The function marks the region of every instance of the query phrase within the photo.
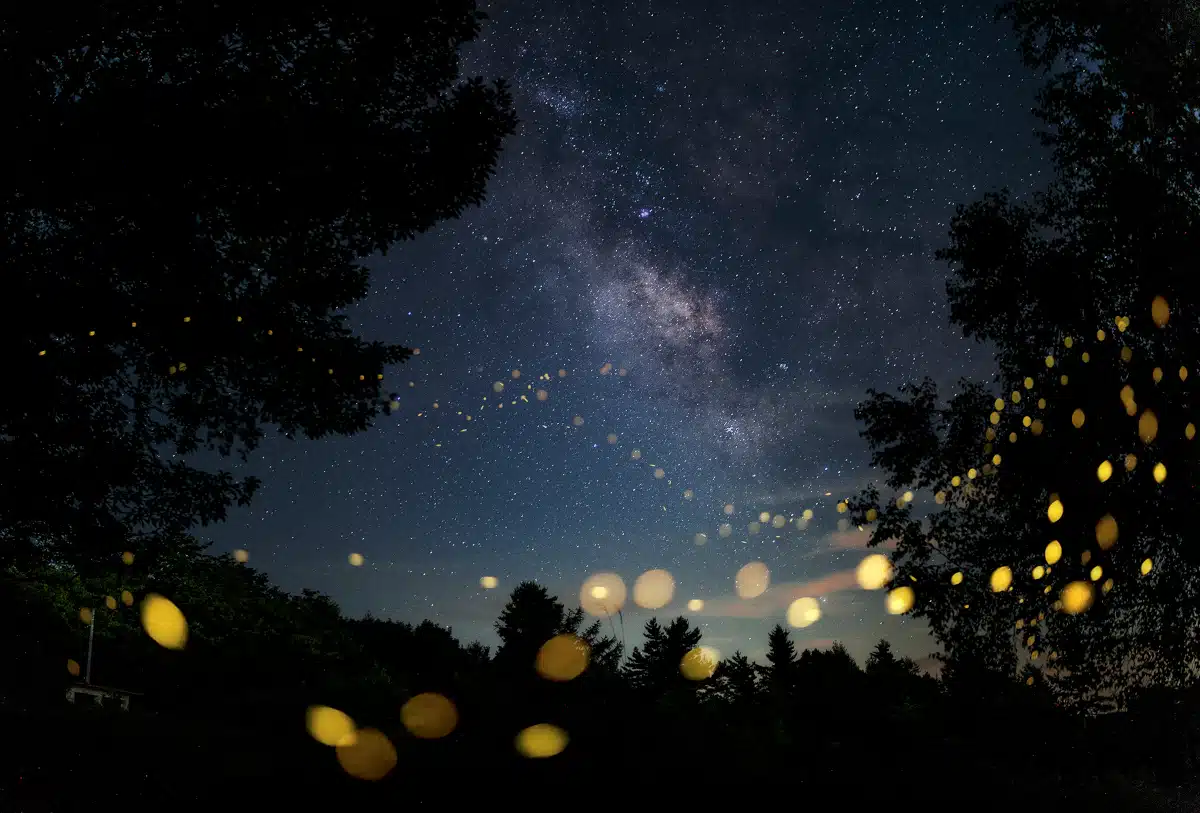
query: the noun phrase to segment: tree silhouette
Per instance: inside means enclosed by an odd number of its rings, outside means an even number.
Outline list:
[[[695,684],[681,676],[680,666],[686,654],[698,646],[702,637],[701,631],[692,627],[685,617],[679,616],[663,627],[654,617],[647,621],[644,628],[645,640],[641,648],[635,647],[630,654],[624,670],[630,685],[636,690],[649,697],[661,697],[674,690]]]
[[[1005,190],[957,210],[947,247],[937,253],[954,268],[948,288],[952,320],[967,336],[995,346],[999,373],[993,386],[963,381],[949,398],[929,379],[893,395],[871,391],[856,412],[888,489],[933,491],[937,503],[928,517],[869,488],[852,506],[855,521],[876,521],[871,542],[897,541],[895,580],[916,590],[915,614],[927,618],[952,667],[946,679],[983,687],[985,671],[1010,682],[1024,664],[1033,664],[1062,703],[1119,707],[1138,686],[1189,686],[1200,668],[1200,564],[1189,517],[1197,474],[1193,445],[1196,395],[1188,367],[1200,352],[1200,292],[1192,269],[1200,212],[1191,181],[1200,165],[1200,57],[1193,45],[1197,26],[1194,4],[1161,0],[1135,9],[1121,4],[1020,0],[1004,7],[1018,33],[1028,66],[1052,72],[1037,105],[1056,172],[1047,190],[1019,203]]]
[[[766,656],[768,664],[765,677],[767,684],[772,691],[787,693],[793,689],[796,676],[798,661],[794,645],[787,630],[781,624],[776,624],[768,633],[768,648]]]
[[[265,17],[239,3],[190,8],[180,4],[98,2],[60,15],[36,4],[6,10],[0,25],[0,56],[11,97],[2,125],[7,141],[22,158],[0,185],[1,261],[8,287],[0,337],[6,376],[23,394],[0,408],[0,564],[49,555],[85,563],[111,560],[137,538],[142,549],[192,525],[222,520],[228,507],[249,501],[258,482],[191,465],[186,456],[201,449],[248,455],[272,425],[289,437],[361,432],[392,403],[382,374],[411,355],[405,347],[360,339],[346,324],[344,311],[368,293],[368,273],[361,261],[480,203],[503,139],[516,125],[504,83],[459,80],[458,48],[479,32],[481,16],[469,0],[410,7],[298,2]]]

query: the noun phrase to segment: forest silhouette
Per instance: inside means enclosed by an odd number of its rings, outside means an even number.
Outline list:
[[[915,382],[895,394],[870,391],[856,412],[882,481],[838,507],[889,551],[888,595],[931,628],[939,669],[929,675],[881,641],[862,665],[842,647],[797,652],[786,628],[774,626],[763,665],[735,652],[716,658],[689,617],[646,621],[643,644],[627,652],[615,626],[526,582],[515,587],[497,623],[498,649],[460,641],[438,624],[349,617],[320,592],[284,593],[244,561],[207,554],[194,532],[250,502],[259,482],[195,464],[196,451],[249,458],[267,431],[310,438],[364,431],[395,402],[384,375],[417,350],[361,339],[343,315],[369,291],[365,261],[479,204],[516,117],[505,82],[460,78],[458,48],[478,36],[483,17],[469,0],[425,4],[291,3],[266,16],[240,4],[15,4],[0,15],[0,57],[11,93],[1,125],[16,160],[1,182],[5,284],[0,354],[21,395],[0,401],[0,637],[10,667],[0,672],[0,716],[17,755],[0,765],[3,809],[55,811],[155,804],[178,810],[253,799],[284,805],[541,803],[574,808],[785,802],[927,809],[1194,810],[1200,687],[1200,555],[1194,541],[1196,375],[1200,367],[1200,200],[1200,12],[1194,0],[1018,0],[1004,5],[1027,65],[1049,77],[1037,107],[1055,173],[1047,188],[1020,199],[1003,189],[957,209],[944,250],[952,323],[996,351],[996,377],[988,382]],[[129,710],[63,699],[80,680],[132,693]],[[933,508],[916,510],[912,492],[934,494]]]

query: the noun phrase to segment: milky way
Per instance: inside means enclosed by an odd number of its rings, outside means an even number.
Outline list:
[[[885,632],[912,655],[929,651],[928,639],[883,614],[877,596],[848,591],[845,573],[861,556],[853,528],[838,534],[834,501],[873,478],[852,409],[868,387],[888,388],[928,373],[943,381],[987,370],[987,349],[965,343],[947,327],[943,267],[934,261],[955,206],[1003,183],[1020,193],[1035,187],[1044,163],[1028,113],[1037,79],[1021,70],[1007,27],[992,23],[991,3],[946,10],[923,4],[819,3],[800,14],[780,3],[655,2],[612,4],[560,2],[493,5],[483,39],[466,53],[469,72],[511,78],[523,125],[507,146],[485,205],[372,263],[374,291],[352,317],[364,335],[420,346],[422,354],[388,376],[401,407],[364,436],[313,443],[270,442],[250,469],[267,481],[257,501],[211,535],[219,549],[243,548],[284,587],[326,589],[349,610],[412,620],[428,616],[486,643],[507,587],[535,577],[571,602],[591,572],[616,571],[630,584],[645,569],[665,567],[677,578],[676,603],[659,613],[681,613],[690,597],[708,600],[698,619],[710,644],[759,656],[767,628],[784,614],[772,599],[800,586],[823,591],[822,618],[798,642],[844,638],[859,655]],[[774,587],[751,605],[736,605],[733,574],[754,559],[767,563]],[[749,529],[760,511],[796,517],[806,508],[815,514],[803,527]],[[479,589],[484,574],[498,577],[498,590]],[[364,567],[346,565],[350,551],[364,554]],[[626,620],[633,630],[647,614],[633,611]]]

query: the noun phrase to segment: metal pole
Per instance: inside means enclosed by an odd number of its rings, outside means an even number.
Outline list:
[[[85,671],[85,685],[90,685],[94,633],[95,609],[92,610],[91,622],[89,626],[89,634],[87,655]]]

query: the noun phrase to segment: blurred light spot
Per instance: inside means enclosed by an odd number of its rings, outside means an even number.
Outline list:
[[[956,475],[951,478],[951,487],[959,487],[961,484],[961,476]]]
[[[635,460],[639,460],[642,455],[641,451],[635,448],[631,453],[631,459]]]
[[[502,381],[495,381],[492,386],[493,391],[496,393],[502,393],[505,388],[505,383]]]
[[[347,774],[362,780],[375,781],[383,779],[397,764],[397,752],[386,735],[375,729],[369,728],[358,731],[351,743],[337,745],[336,752],[338,761]]]
[[[150,594],[142,601],[141,616],[143,627],[152,640],[167,649],[183,649],[187,640],[187,624],[182,612],[169,600],[157,594]]]
[[[750,599],[755,598],[765,593],[769,585],[769,570],[763,562],[755,561],[747,564],[740,568],[735,577],[735,588],[738,596],[744,599]]]
[[[1125,457],[1124,464],[1126,471],[1133,471],[1137,464],[1137,459],[1135,454],[1127,454]]]
[[[1105,482],[1111,477],[1113,470],[1112,464],[1108,461],[1103,461],[1097,469],[1097,476],[1100,482]]]
[[[126,590],[121,592],[121,599],[122,603],[126,606],[130,606],[134,603],[134,599],[133,595],[130,591]]]
[[[1003,411],[1006,406],[1004,400],[1000,398],[996,398],[994,402],[994,410],[998,412]]]
[[[1164,482],[1167,476],[1167,470],[1164,464],[1160,462],[1155,465],[1153,471],[1153,476],[1156,482],[1160,483]]]
[[[962,583],[964,577],[962,571],[957,571],[952,575],[950,580],[951,584],[956,586]]]
[[[861,588],[867,590],[875,590],[880,589],[888,583],[892,576],[892,566],[887,557],[881,554],[871,554],[863,559],[856,568],[856,580]]]
[[[548,398],[548,392],[544,389],[538,389],[536,392],[536,397],[538,401],[546,401]]]
[[[660,467],[655,469],[654,474],[655,479],[663,479],[665,476],[665,470]]]
[[[607,437],[607,442],[611,445],[616,444],[618,440],[618,436],[614,433],[610,433]]]
[[[752,535],[758,534],[761,530],[761,526],[759,522],[755,521],[748,524],[748,532]]]
[[[733,504],[726,504],[723,508],[723,512],[727,515],[732,515],[735,511]]]
[[[1030,377],[1025,377],[1023,384],[1026,389],[1031,389],[1034,385],[1034,380]]]
[[[94,614],[92,609],[84,607],[79,612],[79,617],[83,624],[89,625],[94,621]]]
[[[841,501],[836,504],[836,509],[838,513],[846,513],[848,509],[848,505],[845,501]]]
[[[1085,363],[1090,362],[1090,353],[1084,351],[1081,355],[1081,360]]]
[[[612,573],[599,573],[591,576],[585,581],[581,590],[580,603],[584,610],[590,614],[600,617],[606,617],[616,614],[623,606],[626,596],[626,588],[620,577]]]
[[[990,579],[990,585],[993,592],[1002,592],[1006,590],[1011,586],[1012,580],[1012,572],[1010,568],[1006,566],[1001,566],[992,573]]]
[[[105,596],[105,603],[106,607],[110,610],[115,610],[117,606],[117,601],[114,597],[110,596]]]
[[[936,504],[941,505],[945,503],[946,495],[944,491],[937,491],[934,498]]]
[[[1192,423],[1188,423],[1185,428],[1185,437],[1189,440],[1194,439],[1196,431],[1195,425]]]
[[[1188,375],[1188,371],[1186,366],[1181,366],[1178,374],[1181,381],[1186,381]]]
[[[1141,564],[1140,569],[1142,575],[1148,575],[1151,571],[1153,567],[1152,560],[1149,558],[1145,558]]]
[[[241,563],[245,563],[248,561],[249,555],[247,551],[243,549],[236,549],[234,552],[234,557],[237,562]]]
[[[1105,550],[1111,548],[1118,538],[1118,528],[1116,520],[1110,515],[1106,515],[1097,522],[1095,530],[1096,539],[1101,548]]]
[[[1021,399],[1021,395],[1019,391],[1013,391],[1010,396],[1013,403],[1015,404],[1020,403]]]
[[[970,468],[967,473],[968,479],[972,480],[976,478],[978,473],[975,468]]]
[[[1045,574],[1045,569],[1042,565],[1038,565],[1033,568],[1031,576],[1036,580],[1040,580]]]
[[[1158,422],[1156,416],[1150,409],[1144,411],[1139,419],[1138,428],[1139,437],[1146,443],[1150,443],[1155,439],[1158,429]]]
[[[1086,418],[1082,409],[1076,408],[1072,414],[1071,420],[1074,427],[1078,429],[1084,425]]]
[[[125,565],[132,565],[134,560],[134,553],[126,551],[122,555],[122,560]]]
[[[698,546],[703,546],[707,541],[707,536],[704,532],[699,532],[694,535],[694,543]]]
[[[1017,441],[1018,437],[1016,432],[1010,432],[1008,439],[1010,443],[1014,443]]]
[[[694,490],[689,488],[684,490],[683,494],[683,498],[687,500],[692,500],[694,497]]]
[[[1048,519],[1052,523],[1058,522],[1062,518],[1064,511],[1064,507],[1061,501],[1055,498],[1048,507],[1047,512]]]
[[[1152,377],[1153,381],[1157,383],[1160,382],[1163,377],[1163,370],[1159,367],[1155,367],[1152,372]]]
[[[698,646],[689,651],[682,659],[680,665],[680,671],[686,679],[696,681],[705,680],[713,675],[720,660],[720,655],[714,648],[706,646]]]
[[[80,664],[76,661],[72,659],[67,659],[67,670],[69,674],[75,677],[79,676],[81,671]]]
[[[646,609],[658,609],[670,603],[673,596],[675,586],[673,578],[669,572],[663,569],[648,570],[636,579],[633,591],[633,597],[635,604]]]
[[[1124,347],[1121,349],[1120,356],[1122,361],[1127,363],[1131,361],[1132,357],[1132,349],[1129,347]]]
[[[1023,417],[1022,422],[1023,426],[1028,427],[1032,424],[1032,418],[1027,415]]]
[[[1161,296],[1156,296],[1152,303],[1151,310],[1152,319],[1158,327],[1165,327],[1169,319],[1169,307],[1165,298]]]
[[[1063,611],[1072,615],[1084,612],[1092,605],[1094,598],[1094,591],[1092,585],[1087,582],[1077,581],[1069,584],[1063,589],[1060,598]]]
[[[992,465],[999,466],[1002,460],[1001,455],[995,454],[992,459]]]
[[[352,566],[359,567],[363,565],[364,561],[364,557],[358,553],[351,553],[348,557],[348,561]]]
[[[1060,560],[1062,553],[1062,548],[1060,543],[1056,540],[1052,540],[1046,547],[1045,552],[1045,559],[1048,565],[1056,564]]]
[[[1101,566],[1097,565],[1091,569],[1089,574],[1092,581],[1097,581],[1101,578],[1103,574],[1103,570]]]
[[[1055,361],[1054,357],[1052,355],[1048,355],[1045,359],[1045,364],[1047,368],[1053,368]]]
[[[732,533],[732,527],[730,523],[725,523],[719,526],[719,536],[723,538],[729,537]]]
[[[581,416],[575,415],[572,420],[572,424],[577,427],[583,426],[585,420]]]
[[[1060,376],[1060,385],[1065,386],[1069,384],[1068,375],[1064,374]]]
[[[483,589],[495,589],[498,585],[498,578],[494,576],[483,576],[480,580],[480,584]]]
[[[1085,550],[1081,555],[1081,564],[1086,565],[1090,562],[1092,555],[1091,551]]]
[[[703,610],[704,606],[704,601],[700,599],[692,599],[688,601],[687,606],[688,610],[694,612],[699,612]]]
[[[513,380],[521,378],[521,372],[518,368],[511,371],[511,376]]]
[[[401,720],[406,729],[415,736],[422,739],[439,739],[448,735],[456,728],[458,720],[458,714],[453,702],[439,693],[428,692],[417,695],[408,700],[401,709]]]
[[[1101,329],[1096,331],[1096,337],[1098,341],[1104,341],[1106,336],[1105,331]]]
[[[887,594],[886,603],[886,608],[888,613],[894,615],[902,614],[908,612],[912,607],[915,602],[915,593],[911,587],[905,585],[892,590]]]
[[[787,620],[792,627],[803,628],[810,626],[818,621],[821,616],[820,604],[816,599],[809,597],[803,597],[797,599],[790,604],[787,611]]]
[[[569,738],[566,732],[554,725],[544,723],[531,726],[520,731],[515,739],[516,750],[524,757],[537,759],[555,757],[564,750],[569,742]]]
[[[994,411],[989,415],[989,421],[994,425],[998,424],[1000,419],[1000,414]]]
[[[567,371],[564,369],[559,369],[557,374],[559,378],[563,378],[567,377]]]
[[[352,719],[344,713],[331,707],[315,705],[308,708],[306,714],[306,727],[311,736],[318,742],[324,745],[332,747],[341,744],[349,744],[355,736],[356,726]]]
[[[586,641],[572,634],[562,634],[552,638],[539,649],[535,664],[537,672],[545,679],[562,682],[574,679],[584,672],[590,660],[590,648]]]
[[[770,522],[771,516],[769,512],[764,511],[759,514],[759,521],[763,523]]]

